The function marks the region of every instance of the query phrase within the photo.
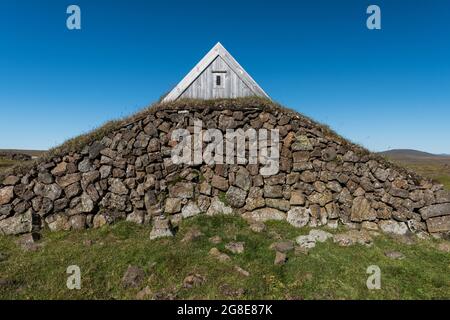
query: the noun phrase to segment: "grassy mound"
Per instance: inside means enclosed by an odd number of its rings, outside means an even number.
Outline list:
[[[2,258],[0,267],[0,299],[134,299],[139,291],[147,287],[147,298],[212,299],[425,299],[450,298],[450,254],[436,250],[436,241],[421,241],[414,245],[407,245],[386,236],[376,237],[374,245],[368,248],[358,245],[350,247],[340,247],[330,241],[318,244],[308,255],[289,252],[286,265],[274,265],[275,252],[269,248],[272,243],[281,239],[294,239],[298,235],[308,233],[307,229],[299,230],[284,222],[268,223],[267,229],[261,233],[252,232],[240,217],[221,216],[211,217],[203,216],[183,221],[175,237],[153,241],[149,240],[150,226],[139,226],[124,222],[102,228],[76,232],[45,233],[38,252],[25,252],[17,245],[13,237],[0,237],[0,251]],[[144,280],[137,288],[125,288],[122,284],[122,278],[129,264],[137,266],[145,272]],[[66,286],[67,277],[66,270],[69,265],[78,265],[81,269],[81,290],[68,290]],[[381,290],[368,290],[366,286],[367,277],[366,270],[369,265],[378,265],[381,269]],[[183,280],[190,274],[200,274],[204,279],[203,284],[193,288],[183,288]],[[245,241],[245,251],[240,254],[234,254],[226,250],[225,245],[231,241]],[[221,263],[207,254],[213,246],[232,257],[230,261]],[[185,235],[194,229],[198,230],[204,234],[191,242],[182,242]],[[404,253],[405,259],[393,260],[385,256],[385,252],[394,250]],[[244,276],[235,270],[236,265],[250,272],[250,276]],[[213,245],[208,239],[214,236],[221,236],[222,242]]]
[[[416,172],[411,171],[388,160],[387,158],[371,152],[363,147],[341,136],[331,129],[326,125],[319,123],[300,113],[282,106],[277,103],[265,98],[255,97],[245,97],[247,98],[205,100],[185,99],[164,103],[156,103],[130,116],[120,119],[110,121],[99,127],[89,132],[70,139],[58,146],[41,155],[38,160],[24,163],[20,163],[3,172],[0,171],[0,182],[9,174],[24,174],[39,163],[49,161],[53,158],[81,151],[85,146],[89,145],[95,141],[100,140],[112,132],[140,121],[150,114],[163,110],[190,110],[200,112],[206,112],[209,110],[229,110],[258,109],[264,111],[274,111],[283,113],[291,116],[296,120],[308,125],[311,128],[320,132],[327,138],[337,141],[342,145],[353,151],[359,155],[367,155],[370,159],[374,159],[388,167],[392,167],[401,173],[418,181],[422,179]]]

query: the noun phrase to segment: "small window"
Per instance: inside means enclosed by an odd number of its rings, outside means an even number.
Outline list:
[[[213,71],[212,74],[213,87],[216,89],[221,89],[225,88],[226,76],[226,71]]]

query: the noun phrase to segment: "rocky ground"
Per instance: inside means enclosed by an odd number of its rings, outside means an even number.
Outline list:
[[[374,231],[362,231],[345,229],[313,228],[297,229],[285,221],[253,222],[249,225],[242,217],[219,215],[212,217],[198,217],[181,222],[173,237],[149,240],[150,226],[124,222],[102,228],[79,231],[44,232],[41,239],[30,236],[0,237],[0,299],[246,299],[450,299],[450,242],[444,240],[418,239],[415,235],[387,236]],[[65,286],[68,276],[66,272],[68,265],[79,265],[81,272],[81,290],[70,290]],[[381,290],[368,290],[366,284],[368,276],[367,268],[372,265],[380,266],[381,273]]]

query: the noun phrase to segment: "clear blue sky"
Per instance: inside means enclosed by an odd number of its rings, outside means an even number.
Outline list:
[[[274,100],[329,125],[342,135],[375,151],[393,148],[413,148],[436,153],[450,153],[450,0],[414,0],[376,1],[346,0],[275,1],[251,0],[204,1],[188,0],[181,1],[63,0],[0,0],[0,148],[46,149],[102,124],[108,120],[130,114],[157,100],[180,80],[218,40],[223,44]],[[66,27],[66,7],[71,4],[80,5],[82,13],[82,31],[69,31]],[[366,28],[366,7],[371,4],[380,5],[382,12],[382,31],[371,31]]]

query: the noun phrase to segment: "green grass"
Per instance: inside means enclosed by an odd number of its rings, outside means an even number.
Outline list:
[[[13,167],[14,166],[19,164],[20,162],[18,161],[6,159],[0,158],[0,173],[7,170],[8,169]]]
[[[439,182],[442,183],[447,190],[450,190],[450,175],[442,175],[440,176],[439,176],[435,179]]]
[[[269,249],[270,244],[279,239],[292,239],[309,231],[296,229],[285,222],[268,223],[268,229],[262,233],[253,233],[241,218],[221,216],[211,217],[202,216],[182,222],[174,238],[149,241],[150,226],[139,226],[124,222],[98,229],[74,232],[43,233],[42,248],[37,252],[25,252],[15,242],[15,237],[0,237],[0,251],[7,259],[0,263],[0,278],[14,280],[13,284],[0,286],[0,299],[134,299],[141,288],[148,286],[153,293],[163,297],[170,293],[181,299],[288,299],[292,298],[307,299],[427,299],[450,298],[450,255],[436,250],[433,241],[422,241],[411,247],[384,236],[377,237],[372,247],[339,247],[331,242],[319,244],[306,255],[295,256],[293,251],[289,253],[287,263],[282,266],[273,266],[275,252]],[[146,272],[146,278],[140,288],[126,289],[121,286],[121,279],[129,264],[141,267]],[[378,265],[382,272],[382,289],[373,291],[368,290],[365,284],[367,279],[366,268],[373,264]],[[68,265],[79,265],[82,276],[82,290],[67,290],[66,285]],[[207,278],[203,285],[190,289],[182,288],[183,279],[190,273],[197,273]],[[221,263],[208,256],[208,251],[214,246],[231,256],[231,262]],[[225,244],[229,241],[245,241],[245,250],[243,254],[233,254],[226,251]],[[205,235],[189,243],[181,243],[185,233],[194,228],[198,229]],[[391,260],[384,256],[386,250],[398,250],[407,257],[402,260]],[[243,296],[235,296],[222,290],[225,285],[233,290],[244,289]],[[212,245],[207,238],[217,235],[223,237],[223,243]],[[241,275],[234,270],[235,264],[250,272],[249,278]],[[85,240],[93,240],[93,245],[85,245]]]

